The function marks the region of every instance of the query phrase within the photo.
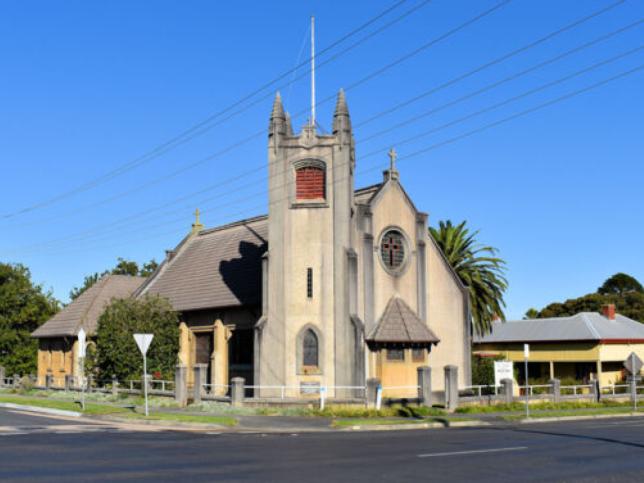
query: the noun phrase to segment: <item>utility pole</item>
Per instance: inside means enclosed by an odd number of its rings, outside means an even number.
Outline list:
[[[529,418],[530,414],[529,413],[529,387],[528,370],[529,348],[529,344],[524,344],[524,362],[525,384],[525,408],[526,418]]]

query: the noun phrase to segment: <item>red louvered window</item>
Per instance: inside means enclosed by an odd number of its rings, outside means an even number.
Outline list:
[[[306,166],[296,170],[296,196],[297,200],[304,200],[325,199],[325,173],[324,169],[318,167]]]

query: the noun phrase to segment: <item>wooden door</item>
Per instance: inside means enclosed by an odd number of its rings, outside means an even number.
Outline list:
[[[210,332],[206,333],[196,333],[196,344],[195,363],[200,364],[205,364],[208,366],[207,375],[207,383],[210,383],[211,379],[211,357],[213,350],[213,334]]]

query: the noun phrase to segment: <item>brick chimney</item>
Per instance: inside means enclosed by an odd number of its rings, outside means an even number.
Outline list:
[[[606,304],[602,306],[602,312],[605,317],[610,320],[615,320],[616,309],[614,304]]]

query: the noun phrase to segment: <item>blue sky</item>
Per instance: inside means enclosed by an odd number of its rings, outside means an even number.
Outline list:
[[[13,1],[0,4],[0,159],[3,177],[0,216],[0,261],[21,262],[32,270],[33,278],[64,300],[85,275],[114,266],[117,256],[142,261],[161,258],[189,229],[196,206],[202,209],[204,224],[211,226],[266,212],[266,129],[274,91],[278,88],[290,113],[305,112],[309,103],[309,78],[304,69],[290,74],[226,116],[217,117],[193,139],[77,193],[50,201],[132,162],[307,59],[309,15],[316,15],[318,51],[397,3],[393,1],[218,2],[51,2]],[[622,3],[539,44],[387,114],[383,112],[617,2],[611,1],[512,1],[387,70],[383,68],[496,5],[499,1],[407,1],[318,59],[322,63],[378,28],[383,30],[317,69],[318,101],[346,87],[357,143],[357,186],[379,182],[389,145],[398,148],[401,180],[419,208],[429,213],[431,225],[443,219],[464,220],[480,231],[480,241],[496,246],[508,263],[508,317],[520,318],[526,309],[592,292],[610,275],[622,270],[644,281],[642,183],[644,70],[637,71],[591,90],[468,137],[461,135],[637,68],[644,62],[644,24],[612,34],[644,17],[644,3],[632,1]],[[318,123],[330,130],[333,101],[318,106]],[[527,73],[452,105],[445,105],[530,68]],[[546,62],[609,33],[610,37],[551,62]],[[431,110],[437,111],[397,129],[395,125]],[[404,140],[429,131],[434,132],[409,143]],[[305,113],[293,121],[297,128],[305,122]],[[392,22],[416,6],[420,7],[397,22]],[[405,155],[432,148],[407,160]]]

